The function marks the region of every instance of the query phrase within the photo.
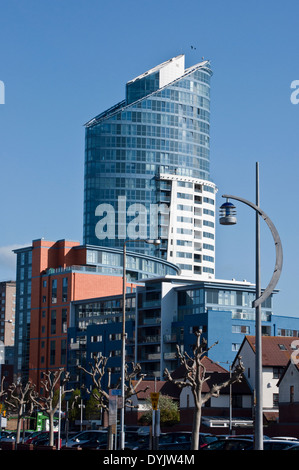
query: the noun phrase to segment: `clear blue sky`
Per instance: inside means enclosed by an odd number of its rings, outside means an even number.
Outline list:
[[[255,201],[255,161],[260,163],[261,207],[272,219],[280,234],[284,251],[284,264],[274,311],[279,314],[297,315],[299,311],[296,292],[298,287],[298,183],[299,105],[290,103],[291,82],[299,78],[298,46],[299,42],[299,3],[295,0],[278,1],[192,0],[113,1],[91,0],[0,0],[0,80],[5,83],[5,105],[0,105],[1,211],[0,259],[0,279],[13,278],[15,261],[10,248],[29,244],[36,238],[55,240],[63,238],[82,241],[84,138],[84,122],[124,98],[126,82],[154,66],[181,53],[186,54],[186,67],[201,61],[202,57],[210,60],[214,73],[212,81],[211,150],[211,174],[218,187],[218,207],[223,201],[220,195],[227,193]],[[253,209],[238,203],[238,225],[233,227],[217,226],[217,253],[216,278],[254,281],[254,225],[255,217]],[[269,230],[262,221],[262,286],[268,285],[274,268],[275,250]]]

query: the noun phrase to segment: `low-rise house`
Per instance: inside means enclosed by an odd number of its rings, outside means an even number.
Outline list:
[[[278,382],[285,370],[288,364],[294,349],[294,342],[298,341],[298,337],[263,336],[261,344],[262,350],[262,398],[264,419],[269,421],[278,421],[279,413],[278,402],[279,404],[279,391]],[[245,336],[242,344],[239,350],[238,354],[242,359],[245,368],[244,375],[253,392],[255,389],[255,356],[256,352],[255,343],[255,336]]]
[[[298,360],[296,356],[292,356],[286,367],[284,372],[278,382],[279,392],[279,424],[297,424],[297,428],[298,430],[295,434],[299,434],[299,366]]]
[[[228,433],[231,426],[231,431],[239,427],[252,428],[252,392],[245,379],[240,382],[233,383],[230,388],[230,385],[221,389],[219,397],[213,397],[205,403],[202,409],[202,422],[201,431],[219,433],[223,432]],[[203,384],[203,394],[208,393],[214,384],[220,384],[226,382],[230,376],[230,372],[218,363],[213,361],[207,357],[204,357],[202,362],[206,370],[207,381]],[[192,428],[194,409],[194,400],[190,387],[186,387],[182,389],[180,396],[180,403],[181,425],[191,430]],[[183,372],[180,367],[172,374],[173,378],[179,378],[183,376]]]

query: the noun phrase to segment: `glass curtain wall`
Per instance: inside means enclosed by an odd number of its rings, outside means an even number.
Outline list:
[[[134,222],[135,234],[138,229],[140,234],[134,238],[150,238],[151,219],[150,205],[158,203],[161,199],[161,183],[158,178],[161,173],[174,174],[209,180],[210,176],[209,151],[210,111],[210,78],[212,74],[208,62],[185,72],[182,77],[159,89],[159,83],[156,72],[145,79],[134,81],[127,86],[127,95],[125,100],[86,124],[84,210],[84,244],[114,247],[122,247],[124,239],[128,237],[129,224],[137,215],[139,224],[136,229],[137,218]],[[160,256],[158,249],[150,245],[133,242],[129,245],[131,250]],[[106,216],[108,211],[107,225],[102,230],[107,230],[110,237],[100,238],[96,235],[96,226],[100,219],[99,215]],[[101,206],[101,212],[96,216],[97,207],[105,203],[107,207]],[[110,232],[113,222],[115,229],[114,233]]]

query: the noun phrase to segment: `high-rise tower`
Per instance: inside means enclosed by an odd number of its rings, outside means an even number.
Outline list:
[[[183,275],[204,278],[213,278],[215,267],[215,200],[216,188],[210,177],[209,151],[210,111],[210,79],[212,74],[208,60],[185,69],[185,55],[180,55],[159,65],[126,83],[126,96],[124,100],[90,120],[86,125],[84,208],[84,244],[121,248],[125,239],[161,238],[162,242],[158,248],[152,245],[131,242],[128,249],[159,257],[179,265]]]

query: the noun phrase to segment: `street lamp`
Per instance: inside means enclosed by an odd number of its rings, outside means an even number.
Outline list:
[[[121,425],[120,434],[120,449],[124,451],[125,437],[124,425],[125,411],[125,346],[126,334],[125,330],[126,312],[126,253],[126,247],[127,243],[134,242],[141,242],[154,245],[160,245],[161,241],[158,239],[153,240],[139,239],[129,239],[124,242],[123,247],[123,297],[122,320],[122,349],[121,380],[121,412],[120,427]]]
[[[233,204],[229,202],[229,199],[234,199],[248,205],[256,211],[256,298],[251,305],[256,310],[255,321],[255,347],[256,351],[255,358],[255,379],[256,397],[255,420],[255,450],[263,450],[263,424],[262,401],[262,356],[261,333],[261,305],[272,293],[279,279],[281,273],[283,258],[282,247],[279,235],[274,225],[267,215],[259,208],[259,166],[256,162],[256,205],[242,198],[229,195],[223,195],[227,200],[220,208],[220,224],[225,225],[232,225],[237,222],[235,208]],[[276,261],[274,271],[270,281],[263,293],[261,292],[260,269],[260,216],[265,220],[270,230],[274,240],[276,252]]]

